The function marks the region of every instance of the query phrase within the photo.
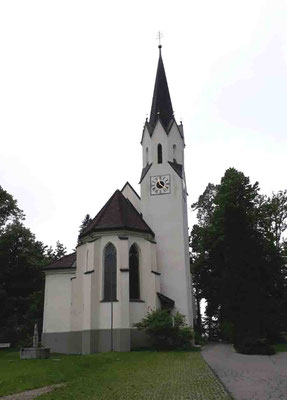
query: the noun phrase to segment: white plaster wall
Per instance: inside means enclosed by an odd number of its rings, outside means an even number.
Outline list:
[[[145,166],[147,162],[146,157],[146,148],[150,149],[149,150],[149,162],[156,163],[157,165],[157,145],[160,144],[162,145],[163,155],[163,162],[168,161],[173,161],[173,145],[176,144],[176,161],[181,164],[185,163],[184,162],[184,142],[180,134],[179,129],[176,123],[174,122],[167,136],[166,132],[159,121],[158,121],[151,138],[148,132],[147,128],[145,128],[142,144],[142,152],[143,166]]]
[[[53,324],[49,323],[49,332],[78,331],[94,329],[111,329],[111,302],[103,302],[103,283],[104,251],[107,244],[111,243],[115,246],[117,254],[117,301],[113,303],[113,325],[114,329],[120,328],[125,329],[132,327],[134,323],[143,318],[148,310],[156,308],[158,304],[156,292],[158,288],[158,276],[150,271],[157,271],[156,250],[156,244],[148,240],[146,234],[144,238],[139,234],[121,231],[103,235],[92,242],[83,244],[77,248],[77,268],[76,275],[69,274],[50,276],[47,280],[46,298],[52,298],[45,310],[45,321],[50,319],[50,315],[56,315]],[[129,249],[135,242],[138,247],[140,260],[140,291],[141,299],[145,302],[133,303],[129,302],[129,272],[120,270],[129,268]],[[126,236],[129,240],[122,240],[118,236]],[[59,293],[60,298],[55,296],[55,291]],[[69,287],[69,298],[66,294]],[[48,291],[51,286],[53,292]],[[56,313],[60,306],[60,313]]]
[[[175,122],[174,122],[169,132],[168,137],[168,159],[169,161],[173,161],[174,156],[173,155],[173,145],[176,145],[176,159],[177,163],[183,164],[184,162],[184,143],[181,136],[178,128]]]
[[[113,325],[114,329],[120,328],[127,329],[144,317],[148,309],[155,309],[158,305],[156,291],[158,276],[151,272],[151,270],[157,270],[156,259],[156,245],[145,238],[129,232],[120,232],[109,235],[104,235],[99,239],[92,243],[94,259],[93,264],[94,273],[88,274],[81,273],[83,278],[76,279],[82,283],[83,290],[77,289],[75,296],[83,299],[83,329],[110,329],[111,325],[111,302],[102,302],[103,296],[103,279],[104,251],[107,244],[111,243],[115,246],[117,253],[117,302],[113,302]],[[124,272],[120,269],[128,269],[129,265],[129,249],[135,242],[138,247],[140,259],[140,296],[144,303],[133,303],[129,301],[129,272]],[[85,253],[85,244],[79,255],[79,261]],[[118,236],[126,236],[129,240],[121,240]],[[86,306],[86,302],[91,304]]]
[[[175,301],[177,310],[187,316],[187,321],[191,326],[193,320],[192,313],[191,286],[189,268],[188,234],[186,202],[182,180],[167,162],[170,156],[169,152],[178,136],[175,131],[170,132],[172,136],[168,136],[161,126],[158,122],[152,137],[153,159],[153,164],[141,184],[141,195],[142,211],[144,219],[155,233],[157,244],[157,259],[159,270],[162,274],[160,278],[160,289],[161,293],[169,297]],[[150,195],[150,176],[170,174],[171,180],[171,193],[160,195]],[[157,164],[157,143],[161,143],[163,147],[163,164]]]
[[[101,296],[101,257],[101,238],[93,242],[94,252],[93,266],[94,272],[90,274],[91,284],[91,313],[90,317],[91,321],[91,329],[99,329],[99,319],[100,315],[99,311]]]
[[[133,324],[137,322],[145,316],[148,311],[154,309],[158,307],[156,291],[156,285],[157,275],[156,275],[150,271],[157,271],[156,258],[156,245],[148,240],[138,237],[130,237],[130,241],[129,246],[130,247],[135,243],[139,250],[139,266],[140,288],[140,299],[145,302],[143,303],[130,302],[129,308],[130,310],[130,326],[133,327]]]
[[[148,163],[152,162],[151,157],[151,147],[152,143],[147,127],[145,127],[144,130],[142,141],[142,159],[143,167]],[[146,150],[148,147],[148,159],[146,156]]]
[[[161,121],[158,121],[155,128],[151,140],[152,138],[151,153],[151,160],[153,164],[157,164],[158,158],[157,147],[158,149],[158,144],[162,144],[162,159],[163,163],[167,162],[169,159],[169,144],[168,137],[165,131],[160,122]]]
[[[102,236],[100,244],[98,273],[100,284],[100,293],[99,310],[98,325],[97,329],[109,329],[111,325],[111,302],[102,302],[104,291],[103,292],[104,284],[103,286],[104,278],[103,274],[104,270],[104,250],[106,246],[109,242],[115,246],[117,254],[117,302],[113,302],[113,326],[116,330],[116,328],[127,327],[128,322],[126,316],[124,316],[121,309],[123,305],[123,294],[121,290],[121,284],[123,283],[124,277],[121,275],[126,273],[120,272],[120,268],[127,268],[127,264],[123,252],[122,243],[126,241],[120,240],[116,234],[112,235]]]
[[[87,324],[87,315],[88,311],[85,305],[87,299],[87,295],[85,292],[86,286],[84,280],[85,275],[83,274],[91,267],[90,262],[93,252],[92,247],[90,243],[86,243],[77,247],[77,263],[76,278],[72,280],[72,290],[71,313],[71,331],[81,331],[83,328],[84,320]]]
[[[122,193],[126,199],[130,200],[130,201],[139,213],[141,213],[141,207],[140,198],[136,195],[134,191],[129,184],[127,184],[122,192]]]
[[[131,328],[133,328],[133,324],[138,322],[146,315],[148,311],[148,307],[146,303],[135,303],[131,302],[129,305],[130,318],[131,324]]]
[[[71,292],[71,277],[74,276],[74,272],[67,272],[63,270],[62,272],[46,272],[45,296],[43,330],[44,333],[55,332],[65,332],[70,331],[70,314]]]

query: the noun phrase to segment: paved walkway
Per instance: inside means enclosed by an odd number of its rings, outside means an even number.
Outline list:
[[[64,384],[57,384],[49,386],[48,386],[32,390],[24,391],[16,394],[8,395],[9,396],[0,397],[1,400],[32,400],[37,397],[43,394],[48,393],[57,388],[64,386]]]
[[[212,369],[233,396],[235,400],[287,400],[287,352],[282,352],[273,356],[245,355],[236,353],[232,345],[220,344],[205,345],[202,351],[202,355]]]

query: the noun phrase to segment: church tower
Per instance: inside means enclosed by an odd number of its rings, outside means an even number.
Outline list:
[[[143,167],[140,180],[141,188],[141,202],[143,218],[155,233],[155,237],[157,252],[157,263],[160,274],[160,293],[174,301],[175,305],[174,309],[185,315],[187,324],[193,326],[193,309],[189,254],[186,190],[184,163],[184,150],[185,146],[182,122],[179,126],[174,117],[172,105],[161,52],[161,45],[159,45],[159,57],[151,109],[149,120],[145,124],[141,141],[142,149]]]

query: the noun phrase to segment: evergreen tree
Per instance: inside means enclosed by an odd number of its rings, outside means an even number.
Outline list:
[[[66,256],[66,248],[59,240],[58,242],[57,240],[55,249],[54,249],[50,246],[51,247],[47,248],[46,253],[47,258],[49,261],[51,263],[56,261],[63,257],[65,254]]]
[[[259,192],[258,182],[251,186],[249,179],[242,173],[230,168],[225,174],[219,186],[209,185],[193,208],[198,210],[199,218],[199,225],[194,226],[191,236],[192,254],[192,266],[195,272],[194,277],[196,284],[196,293],[207,300],[207,318],[210,329],[215,327],[220,329],[223,338],[228,338],[238,343],[249,340],[254,343],[261,337],[275,337],[282,327],[282,319],[283,311],[282,304],[284,297],[284,275],[282,271],[283,260],[280,250],[276,245],[276,239],[267,235],[262,223],[263,207],[266,201]]]
[[[86,215],[81,224],[79,228],[79,235],[85,230],[92,220],[89,214],[86,214]]]
[[[86,215],[82,221],[82,222],[79,228],[78,243],[79,245],[79,238],[82,233],[88,226],[92,220],[89,214],[86,214]]]
[[[37,241],[29,229],[25,228],[21,222],[17,221],[7,225],[0,236],[0,323],[1,329],[0,336],[0,341],[8,341],[14,344],[24,341],[31,336],[33,329],[33,324],[37,322],[40,328],[42,325],[44,278],[44,274],[42,268],[47,262],[45,254],[45,247],[41,242]]]

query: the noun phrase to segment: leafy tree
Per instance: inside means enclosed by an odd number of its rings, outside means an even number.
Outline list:
[[[11,221],[16,219],[20,220],[24,218],[24,215],[22,211],[18,208],[17,201],[7,192],[0,186],[0,233],[3,228],[8,221]]]
[[[248,177],[231,167],[226,172],[219,186],[209,185],[203,194],[193,206],[198,212],[199,224],[194,226],[191,234],[192,256],[192,268],[194,272],[195,294],[207,300],[207,322],[210,328],[220,329],[221,333],[228,332],[229,338],[238,343],[247,338],[255,343],[258,337],[271,337],[282,328],[282,300],[284,296],[284,277],[282,273],[283,262],[281,253],[276,245],[276,237],[267,234],[266,221],[266,209],[267,200],[259,192],[259,186],[257,182],[252,185]],[[263,225],[262,221],[263,214],[265,218]]]
[[[33,333],[33,324],[37,323],[41,326],[43,303],[44,275],[41,269],[47,262],[45,255],[45,247],[41,242],[37,241],[29,229],[25,228],[20,221],[16,221],[7,225],[0,236],[0,299],[1,307],[0,312],[1,340],[7,340],[14,344],[20,342]]]
[[[211,218],[212,218],[215,207],[215,202],[214,202],[218,189],[218,185],[216,185],[209,183],[204,191],[202,195],[200,195],[198,201],[192,205],[192,209],[197,210],[197,217],[200,226],[207,226],[210,222]]]
[[[42,267],[62,257],[66,252],[65,247],[58,241],[55,249],[48,248],[41,242],[36,240],[35,235],[27,228],[23,224],[24,215],[17,205],[17,201],[8,193],[0,187],[0,305],[0,324],[1,328],[0,333],[0,341],[10,341],[13,345],[24,344],[30,344],[33,331],[33,326],[36,322],[41,330],[42,325],[44,292],[44,275]]]
[[[262,204],[260,210],[260,216],[259,225],[262,230],[267,238],[274,241],[277,247],[282,247],[284,240],[283,235],[287,228],[287,190],[276,193],[272,193],[272,197],[262,196]]]
[[[190,261],[190,267],[192,275],[193,281],[193,285],[194,295],[196,306],[196,330],[199,335],[203,333],[202,321],[201,308],[201,301],[204,297],[204,274],[205,266],[207,265],[206,254],[204,250],[204,246],[202,240],[204,235],[203,228],[198,225],[194,225],[191,234],[190,239],[190,243],[192,250]]]

